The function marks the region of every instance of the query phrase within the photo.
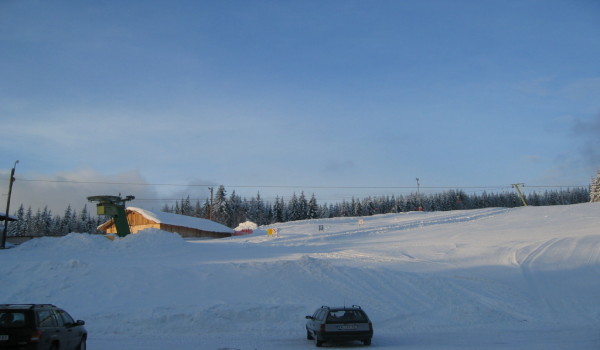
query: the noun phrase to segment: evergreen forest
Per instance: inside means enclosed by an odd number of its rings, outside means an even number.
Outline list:
[[[294,193],[288,201],[278,196],[274,202],[265,202],[259,194],[249,199],[238,196],[234,191],[228,196],[224,186],[219,186],[212,204],[208,199],[202,203],[186,198],[176,202],[171,206],[165,205],[162,211],[184,215],[206,218],[234,228],[240,223],[249,220],[261,226],[275,223],[309,219],[362,216],[423,210],[424,211],[441,211],[475,209],[493,207],[516,207],[524,205],[517,194],[512,192],[469,194],[462,190],[450,190],[435,194],[420,194],[398,195],[357,198],[329,204],[319,204],[314,194],[308,198],[303,191],[298,195]],[[574,204],[590,201],[590,190],[586,188],[572,188],[567,190],[545,191],[541,193],[534,192],[526,196],[527,205],[538,206]]]
[[[193,201],[188,197],[177,201],[172,205],[165,205],[161,211],[209,219],[233,228],[248,220],[260,225],[265,225],[281,222],[323,218],[369,216],[378,214],[397,213],[412,211],[442,211],[487,208],[492,207],[516,207],[524,205],[517,194],[512,192],[468,194],[462,190],[450,190],[434,194],[424,194],[412,193],[408,195],[397,195],[357,198],[334,203],[319,204],[314,194],[308,198],[303,191],[298,195],[294,193],[288,200],[278,196],[274,202],[263,201],[259,193],[253,198],[243,198],[233,191],[228,195],[224,186],[219,186],[212,201]],[[88,233],[99,233],[96,228],[109,218],[90,215],[86,205],[81,211],[77,211],[68,206],[63,215],[55,215],[46,208],[33,212],[31,208],[25,209],[22,204],[14,214],[17,220],[8,224],[8,236],[60,236],[71,232]],[[590,189],[583,187],[531,193],[526,196],[527,205],[535,206],[560,205],[590,202]]]

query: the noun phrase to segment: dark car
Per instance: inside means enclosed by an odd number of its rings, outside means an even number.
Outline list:
[[[316,310],[312,316],[306,316],[307,321],[306,325],[307,339],[311,340],[315,340],[316,346],[319,347],[326,342],[355,341],[361,341],[366,345],[370,345],[373,334],[373,326],[368,316],[360,306],[354,305],[351,307],[333,307],[323,306]]]
[[[80,320],[75,321],[67,312],[51,304],[0,304],[0,349],[29,350],[86,350],[87,331],[84,326],[85,322]]]

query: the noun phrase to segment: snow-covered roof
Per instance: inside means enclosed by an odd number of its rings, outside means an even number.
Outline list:
[[[159,223],[190,228],[211,232],[228,233],[232,233],[235,231],[228,227],[213,221],[201,218],[163,212],[154,212],[135,207],[129,207],[125,210],[136,212],[143,216],[147,219]]]

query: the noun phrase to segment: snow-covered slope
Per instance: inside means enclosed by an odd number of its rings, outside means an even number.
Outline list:
[[[598,349],[600,337],[600,204],[508,209],[496,208],[467,211],[402,213],[360,218],[325,219],[272,225],[278,229],[279,237],[267,237],[264,227],[250,235],[214,240],[186,241],[173,234],[153,229],[113,241],[101,237],[74,233],[62,238],[40,238],[12,249],[0,251],[0,303],[53,303],[64,307],[77,318],[86,320],[90,336],[88,344],[91,349],[308,349],[315,345],[305,339],[304,317],[320,305],[360,304],[374,320],[375,333],[372,348],[389,349]],[[361,343],[336,345],[342,348],[359,347]]]

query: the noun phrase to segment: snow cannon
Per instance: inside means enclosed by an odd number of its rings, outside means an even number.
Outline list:
[[[110,216],[114,221],[118,236],[123,237],[131,233],[127,219],[125,209],[125,202],[135,199],[135,197],[131,195],[122,198],[119,196],[99,195],[101,196],[93,196],[87,197],[88,201],[94,202],[98,202],[96,206],[97,210],[97,215]]]

